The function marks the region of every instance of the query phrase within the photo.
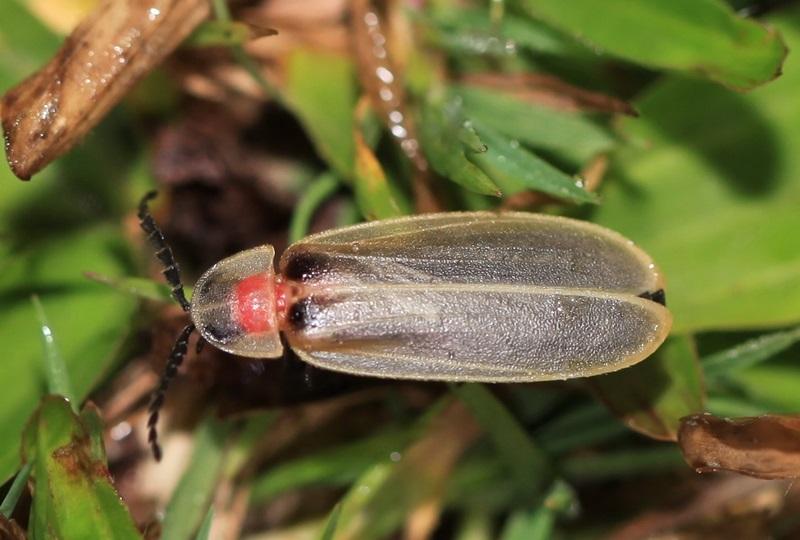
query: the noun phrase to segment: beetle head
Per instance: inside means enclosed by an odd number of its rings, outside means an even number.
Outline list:
[[[275,276],[273,267],[274,249],[269,244],[238,253],[219,262],[206,271],[196,283],[190,309],[191,316],[199,332],[209,343],[222,350],[241,356],[261,358],[269,358],[281,356],[283,349],[279,336],[276,307]]]

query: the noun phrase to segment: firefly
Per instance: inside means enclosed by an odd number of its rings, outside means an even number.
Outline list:
[[[141,225],[156,248],[175,299],[190,316],[191,322],[180,334],[150,407],[149,439],[157,458],[160,454],[155,427],[168,385],[186,353],[189,336],[196,329],[205,342],[234,355],[264,359],[282,357],[285,342],[302,360],[321,368],[359,375],[399,379],[520,383],[593,376],[625,368],[646,358],[665,340],[673,321],[665,303],[663,277],[650,256],[622,235],[597,225],[568,218],[520,212],[446,212],[370,222],[311,235],[285,249],[275,271],[273,246],[265,245],[237,253],[213,265],[197,281],[191,303],[186,299],[175,259],[146,205],[156,194],[151,192],[138,207]]]

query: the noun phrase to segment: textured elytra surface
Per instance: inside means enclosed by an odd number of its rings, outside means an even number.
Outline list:
[[[317,284],[432,283],[513,284],[596,290],[637,294],[662,289],[661,279],[650,257],[628,240],[614,232],[588,223],[557,217],[519,213],[478,213],[447,213],[370,223],[312,236],[290,247],[281,259],[281,270],[295,279],[306,279]]]
[[[306,296],[292,313],[292,327],[286,331],[289,342],[304,359],[319,366],[354,373],[388,377],[449,380],[528,381],[571,378],[609,372],[632,364],[650,355],[665,338],[671,325],[671,315],[661,304],[637,296],[658,291],[663,283],[652,260],[631,242],[612,231],[582,222],[556,217],[516,213],[451,213],[376,222],[312,236],[290,247],[281,259],[281,269],[289,278],[302,280]]]
[[[429,286],[388,286],[341,289],[314,297],[306,308],[304,326],[289,335],[289,341],[305,360],[318,365],[347,372],[397,378],[502,381],[527,381],[568,378],[593,375],[625,367],[649,355],[664,339],[669,328],[669,316],[664,307],[654,302],[625,295],[583,294],[557,289],[545,289],[516,286],[460,286],[436,284]]]

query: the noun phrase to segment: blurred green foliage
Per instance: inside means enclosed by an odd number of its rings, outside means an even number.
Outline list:
[[[254,508],[291,492],[324,488],[347,490],[327,520],[320,514],[311,525],[319,538],[382,538],[399,529],[408,514],[434,498],[455,518],[460,539],[557,537],[561,523],[580,514],[581,488],[596,483],[660,474],[683,467],[677,447],[631,436],[626,427],[654,438],[672,440],[681,417],[702,410],[740,414],[800,410],[797,324],[800,320],[800,174],[800,61],[785,51],[800,48],[800,8],[779,11],[765,24],[739,17],[721,0],[604,1],[601,14],[590,1],[508,0],[504,16],[493,21],[485,5],[458,11],[449,0],[439,0],[410,16],[426,42],[411,52],[409,102],[419,126],[422,148],[452,208],[492,208],[509,196],[532,189],[556,197],[542,210],[577,215],[625,234],[654,256],[663,271],[674,321],[673,335],[656,355],[636,367],[587,382],[597,400],[576,397],[552,385],[521,386],[499,397],[482,385],[465,385],[452,390],[480,424],[484,435],[467,449],[444,480],[426,469],[427,463],[412,452],[454,398],[447,396],[413,420],[397,418],[374,433],[295,456],[282,456],[254,472],[246,467],[261,432],[273,430],[273,416],[256,417],[246,425],[206,418],[195,433],[193,455],[165,513],[163,538],[209,538],[214,513],[208,508],[219,482],[246,481]],[[94,409],[79,406],[126,357],[123,345],[137,318],[137,298],[169,300],[163,286],[134,276],[145,274],[122,224],[148,184],[147,142],[134,127],[137,113],[122,106],[75,149],[26,184],[15,179],[5,165],[0,166],[0,371],[0,479],[9,480],[21,466],[20,449],[35,488],[28,527],[32,538],[76,538],[99,530],[116,539],[141,537],[107,475],[101,422]],[[387,157],[376,118],[356,115],[359,90],[354,59],[328,51],[297,49],[286,58],[286,82],[268,90],[302,125],[325,167],[302,195],[292,220],[291,238],[302,238],[321,204],[338,191],[357,205],[363,218],[388,217],[411,211],[409,174]],[[493,71],[509,75],[544,71],[607,94],[631,94],[640,117],[609,121],[609,114],[549,108],[496,88],[435,79],[423,57],[438,54],[454,76]],[[0,91],[5,91],[47,60],[60,43],[18,0],[0,3]],[[246,28],[229,20],[197,34],[194,46],[230,44],[240,57]],[[600,153],[611,157],[611,169],[597,193],[587,191],[577,172]],[[49,389],[69,394],[78,416],[62,398],[46,395]],[[41,337],[45,324],[54,337],[43,349]],[[5,512],[22,488],[15,482]],[[39,297],[38,313],[30,296]]]

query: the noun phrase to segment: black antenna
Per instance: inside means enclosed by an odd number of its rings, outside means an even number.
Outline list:
[[[155,254],[164,267],[162,272],[171,287],[172,295],[185,312],[189,312],[190,305],[185,296],[180,276],[180,271],[171,249],[168,245],[163,234],[150,213],[147,203],[158,195],[156,191],[151,191],[144,196],[140,202],[138,212],[141,227],[147,235],[149,240],[156,250]]]
[[[167,390],[172,380],[176,374],[187,352],[189,337],[195,329],[194,323],[190,323],[180,333],[172,349],[168,362],[159,382],[159,385],[153,393],[150,405],[148,409],[150,414],[147,422],[148,432],[148,442],[150,443],[153,455],[156,461],[160,461],[162,456],[161,448],[158,442],[158,436],[156,427],[159,417],[160,410],[164,403]]]
[[[141,227],[156,250],[156,256],[165,268],[161,271],[172,288],[172,295],[186,313],[190,311],[190,305],[185,296],[178,266],[171,249],[168,245],[163,234],[150,213],[148,206],[148,202],[157,196],[157,192],[151,191],[144,196],[139,204],[138,215]],[[158,442],[157,424],[159,417],[160,410],[164,403],[167,390],[187,352],[189,338],[195,329],[195,325],[191,322],[180,333],[173,347],[167,364],[156,389],[152,394],[147,425],[148,429],[148,438],[154,458],[159,462],[162,456],[161,448]],[[197,350],[200,351],[203,341],[198,342]]]

